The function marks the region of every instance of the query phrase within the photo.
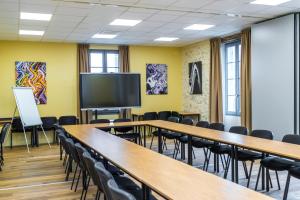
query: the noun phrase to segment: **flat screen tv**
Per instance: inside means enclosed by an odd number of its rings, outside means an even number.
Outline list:
[[[108,109],[137,107],[141,107],[140,74],[128,73],[80,73],[80,104],[82,110],[93,109]]]

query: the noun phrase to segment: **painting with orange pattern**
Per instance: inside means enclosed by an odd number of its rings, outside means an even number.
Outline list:
[[[47,102],[47,97],[46,76],[46,63],[44,62],[27,62],[17,61],[15,62],[16,70],[16,86],[19,87],[32,87],[35,98],[37,104],[46,104]]]

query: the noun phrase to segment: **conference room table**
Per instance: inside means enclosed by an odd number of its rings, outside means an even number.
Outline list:
[[[200,121],[201,115],[200,113],[195,112],[179,111],[178,113],[182,118],[189,117],[197,117],[197,120]],[[133,121],[136,119],[139,120],[141,120],[144,114],[145,113],[134,112],[132,113],[131,113]]]
[[[67,133],[99,154],[105,159],[119,168],[142,184],[143,192],[143,199],[148,200],[150,197],[151,190],[157,193],[165,199],[182,200],[192,200],[196,199],[207,200],[215,199],[232,200],[271,200],[272,198],[239,185],[224,179],[198,169],[181,162],[173,159],[131,142],[95,128],[100,126],[100,124],[72,125],[63,126]],[[127,126],[124,124],[118,123],[118,125]]]
[[[92,127],[96,127],[100,128],[111,127],[111,128],[118,127],[124,127],[145,126],[149,126],[154,127],[158,129],[158,152],[162,154],[162,139],[161,130],[163,129],[181,133],[188,136],[188,154],[187,152],[188,159],[187,163],[191,165],[193,164],[192,151],[192,137],[196,137],[206,139],[217,142],[230,145],[232,149],[231,156],[231,163],[233,163],[231,166],[231,181],[238,183],[239,179],[238,168],[237,152],[238,148],[244,148],[261,152],[265,155],[265,154],[269,154],[295,160],[300,160],[300,149],[299,145],[281,142],[282,141],[268,140],[264,139],[250,136],[246,136],[232,133],[193,126],[183,124],[160,120],[150,120],[148,121],[139,121],[125,122],[115,123],[93,124],[89,125]],[[265,186],[265,174],[263,169],[262,178],[262,190]],[[144,145],[145,147],[146,134],[144,130]]]

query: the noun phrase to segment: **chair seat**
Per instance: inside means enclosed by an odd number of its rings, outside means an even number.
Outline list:
[[[168,139],[178,139],[183,135],[180,133],[172,132],[164,131],[163,131],[161,132],[162,136],[163,136]]]
[[[135,183],[130,179],[124,176],[114,176],[114,178],[119,187],[127,192],[128,192],[134,196],[137,200],[142,200],[143,198],[143,192],[141,188]],[[156,200],[156,198],[151,195],[150,194],[150,199],[152,200]]]
[[[231,147],[227,145],[221,145],[217,144],[219,145],[215,145],[210,148],[211,151],[216,154],[230,154],[231,152]]]
[[[299,167],[294,167],[290,168],[289,173],[290,171],[290,175],[296,178],[300,179],[300,167],[298,166]]]
[[[105,132],[111,132],[111,128],[96,128]]]
[[[154,131],[153,130],[152,135],[157,136],[158,136],[158,131],[156,131],[158,130]]]
[[[208,148],[213,146],[214,144],[214,142],[198,138],[194,138],[193,136],[192,141],[192,146],[196,148],[206,148],[204,147]]]
[[[279,171],[283,171],[288,170],[293,166],[294,162],[290,160],[285,159],[277,157],[268,157],[261,160],[262,167],[263,166],[269,169]]]
[[[140,137],[140,134],[138,133],[122,133],[120,134],[116,134],[117,136],[125,139],[135,139]]]
[[[258,159],[262,159],[262,154],[260,153],[255,152],[248,150],[238,150],[237,155],[239,161],[253,161]]]
[[[180,142],[185,144],[188,143],[188,136],[183,136],[179,138],[179,140]]]

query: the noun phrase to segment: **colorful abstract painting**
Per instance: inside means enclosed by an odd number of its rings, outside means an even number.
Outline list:
[[[23,62],[17,61],[15,62],[16,68],[16,86],[19,87],[32,87],[35,98],[37,104],[46,104],[47,102],[47,97],[46,76],[46,63],[44,62]]]
[[[149,95],[168,94],[167,74],[167,65],[165,64],[146,64],[146,93]]]

